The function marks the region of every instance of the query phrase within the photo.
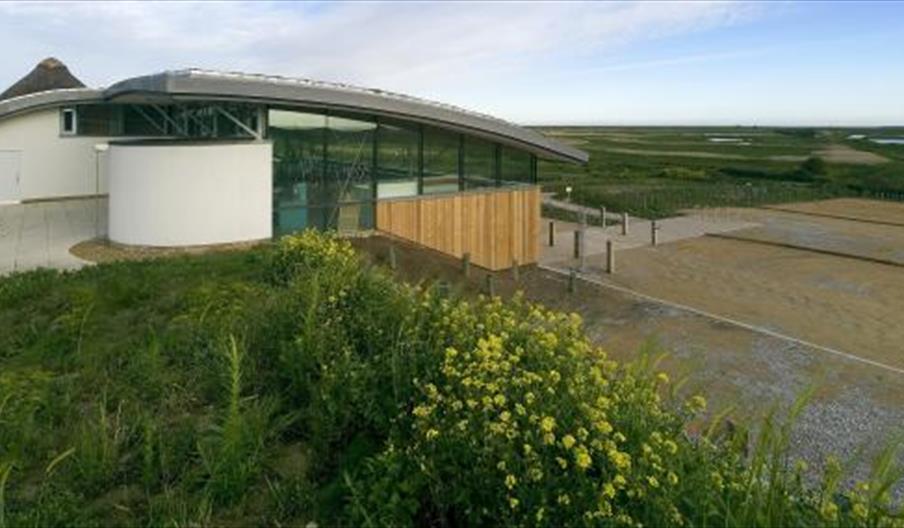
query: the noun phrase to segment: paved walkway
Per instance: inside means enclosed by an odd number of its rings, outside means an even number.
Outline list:
[[[43,267],[65,269],[76,269],[87,263],[71,255],[68,249],[77,243],[97,236],[97,229],[102,234],[106,233],[107,206],[106,199],[84,199],[20,204],[0,205],[0,275]],[[95,212],[99,220],[95,225]]]
[[[586,228],[585,241],[586,263],[593,261],[596,266],[601,266],[606,253],[606,241],[611,239],[616,251],[642,247],[651,245],[651,221],[633,218],[629,220],[628,235],[622,235],[621,225],[610,226],[604,229],[598,226],[590,226]],[[703,236],[708,233],[725,233],[759,226],[759,224],[726,215],[721,217],[682,216],[656,221],[659,228],[658,243],[663,244]],[[579,228],[579,224],[543,218],[541,232],[541,264],[554,267],[573,266],[578,262],[573,258],[574,242],[574,231]],[[552,248],[548,244],[549,221],[555,222],[555,244]]]

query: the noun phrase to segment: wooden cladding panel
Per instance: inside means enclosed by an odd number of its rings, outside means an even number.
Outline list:
[[[537,263],[539,253],[540,195],[538,187],[512,189],[496,189],[471,193],[377,201],[377,229],[390,234],[459,258],[465,253],[470,253],[472,263],[493,270],[508,269],[515,258],[521,264]]]

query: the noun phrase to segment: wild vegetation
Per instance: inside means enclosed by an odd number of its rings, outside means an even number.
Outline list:
[[[901,523],[889,492],[899,479],[894,449],[885,450],[867,481],[847,486],[839,463],[830,461],[822,477],[814,480],[788,455],[789,428],[800,405],[784,417],[769,417],[752,443],[742,427],[726,427],[701,395],[685,395],[647,353],[633,364],[618,365],[586,339],[579,316],[553,312],[521,299],[457,298],[434,288],[402,284],[382,270],[366,266],[347,242],[308,231],[267,247],[241,252],[101,265],[76,272],[34,271],[0,280],[0,527],[70,525],[302,525],[312,520],[323,526],[437,525],[814,526],[889,526]]]
[[[676,215],[680,210],[701,207],[747,206],[848,196],[860,196],[883,199],[904,200],[904,145],[875,144],[867,139],[851,139],[859,134],[874,137],[904,137],[901,129],[810,129],[741,127],[705,128],[635,127],[631,128],[574,127],[540,129],[544,133],[589,152],[591,157],[587,167],[545,162],[540,165],[540,176],[545,188],[565,198],[565,186],[572,186],[572,200],[592,207],[605,206],[614,211],[627,211],[638,216],[655,218]],[[837,157],[854,156],[841,162],[828,153],[843,150]]]

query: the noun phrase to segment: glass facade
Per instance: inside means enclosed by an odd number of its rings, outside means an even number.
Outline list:
[[[461,139],[460,135],[433,128],[425,128],[423,142],[423,175],[422,194],[431,194],[457,192],[462,188],[459,167],[459,150]]]
[[[375,201],[381,199],[456,192],[515,183],[536,183],[536,165],[534,156],[529,153],[476,138],[428,126],[373,118],[354,118],[296,111],[270,109],[268,116],[268,134],[274,145],[274,233],[281,234],[309,227],[350,231],[369,229],[375,226]]]
[[[530,153],[472,136],[421,124],[353,114],[268,108],[261,105],[215,101],[171,104],[108,104],[82,105],[61,110],[61,134],[69,125],[75,135],[99,137],[253,139],[261,135],[273,143],[273,232],[278,235],[307,228],[334,229],[345,232],[372,229],[375,225],[375,201],[380,199],[448,193],[512,184],[536,182],[536,158]]]
[[[504,182],[509,182],[532,183],[535,181],[534,174],[534,164],[533,157],[527,152],[504,146],[500,148],[500,180]]]
[[[497,173],[496,145],[474,137],[465,137],[463,143],[464,189],[471,189],[497,186],[498,182]]]
[[[376,178],[377,182],[377,199],[411,196],[419,195],[420,151],[420,128],[416,125],[407,125],[381,122],[377,134]]]
[[[76,106],[77,134],[83,136],[120,137],[136,137],[219,138],[253,138],[258,127],[258,106],[245,103],[216,102],[212,103],[191,103],[162,105],[142,104],[104,104],[80,105]]]

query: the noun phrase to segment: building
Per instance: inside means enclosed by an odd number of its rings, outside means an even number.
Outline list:
[[[155,246],[201,245],[263,239],[308,227],[343,231],[384,231],[456,256],[470,252],[473,263],[494,269],[537,260],[540,200],[537,179],[538,158],[586,163],[588,154],[532,131],[493,117],[400,94],[312,80],[191,69],[126,79],[105,89],[74,87],[46,89],[0,100],[0,201],[25,201],[99,195],[109,196],[109,239],[116,243]]]

